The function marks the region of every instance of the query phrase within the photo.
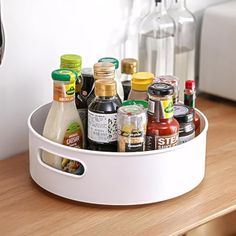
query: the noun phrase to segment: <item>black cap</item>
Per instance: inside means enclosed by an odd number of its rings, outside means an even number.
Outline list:
[[[174,118],[180,123],[189,123],[193,121],[194,115],[194,110],[189,107],[185,105],[179,104],[175,104],[174,107]]]
[[[148,93],[149,95],[158,96],[164,96],[173,95],[174,93],[174,87],[172,85],[164,83],[154,83],[148,87]]]

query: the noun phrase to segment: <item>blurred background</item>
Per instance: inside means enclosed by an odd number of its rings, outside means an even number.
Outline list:
[[[130,20],[137,22],[150,10],[151,0],[96,0],[92,1],[72,0],[53,0],[49,1],[45,0],[38,1],[26,0],[1,0],[1,17],[5,32],[5,51],[2,63],[0,67],[0,90],[1,96],[0,105],[1,109],[0,122],[0,159],[6,158],[28,149],[28,138],[27,119],[30,113],[38,106],[52,100],[52,84],[50,76],[51,71],[59,67],[59,59],[62,54],[71,53],[82,55],[83,61],[83,67],[92,67],[95,62],[100,58],[106,56],[112,56],[122,60],[122,50],[127,31],[127,25]],[[202,17],[206,8],[224,1],[222,0],[187,0],[187,6],[194,14],[197,21],[198,31],[197,62],[199,59],[199,47]],[[197,63],[197,76],[199,75]]]

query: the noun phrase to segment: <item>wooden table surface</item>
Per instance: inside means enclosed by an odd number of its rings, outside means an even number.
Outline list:
[[[182,196],[175,199],[155,204],[131,207],[110,207],[85,204],[63,199],[47,192],[36,185],[30,177],[28,167],[28,153],[22,154],[12,158],[0,161],[0,235],[7,235],[91,235],[128,236],[137,235],[178,235],[220,216],[236,210],[236,103],[219,100],[212,100],[205,96],[201,96],[198,101],[198,108],[202,110],[208,118],[209,122],[209,128],[207,148],[206,175],[202,183],[192,191]]]

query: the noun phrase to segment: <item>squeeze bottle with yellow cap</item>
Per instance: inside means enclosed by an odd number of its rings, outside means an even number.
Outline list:
[[[52,72],[52,78],[54,82],[53,87],[53,101],[50,109],[44,126],[43,135],[46,138],[57,143],[72,147],[84,149],[84,132],[82,122],[76,108],[75,101],[75,87],[76,73],[70,70],[64,69],[59,69]],[[79,162],[60,157],[54,154],[43,151],[42,154],[42,159],[45,163],[54,168],[75,174],[79,175],[83,173],[83,166]]]
[[[117,151],[117,141],[118,137],[117,130],[117,111],[121,104],[120,100],[117,96],[116,85],[116,81],[109,79],[95,80],[95,93],[96,97],[89,106],[88,111],[88,133],[89,149],[99,151],[109,151],[113,152]]]
[[[149,86],[153,83],[154,77],[155,76],[151,73],[145,72],[134,73],[133,75],[131,83],[131,90],[128,97],[128,100],[146,100],[147,102],[148,98],[147,91]]]

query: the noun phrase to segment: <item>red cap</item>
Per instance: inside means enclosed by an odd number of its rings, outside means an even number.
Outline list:
[[[185,88],[187,89],[194,90],[195,88],[195,81],[193,80],[187,80],[185,83]]]

